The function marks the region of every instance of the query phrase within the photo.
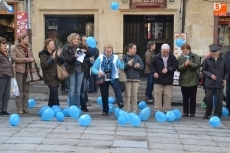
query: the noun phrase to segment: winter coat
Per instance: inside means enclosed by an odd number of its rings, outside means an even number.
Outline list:
[[[144,68],[145,72],[146,73],[151,73],[152,71],[152,63],[154,58],[155,52],[148,49],[145,54],[145,70]]]
[[[5,56],[0,50],[0,77],[13,77],[13,72],[12,63],[7,56]]]
[[[203,62],[202,72],[204,77],[205,77],[204,82],[204,87],[206,88],[210,88],[214,89],[219,88],[224,88],[223,84],[223,80],[227,81],[229,77],[229,67],[226,58],[222,55],[220,55],[216,62],[214,61],[216,60],[211,57],[205,58]],[[215,75],[217,79],[216,80],[212,80],[211,77],[213,75]]]
[[[191,64],[186,67],[184,65],[185,61],[186,63],[187,58],[186,58],[182,55],[181,54],[178,58],[178,63],[179,65],[177,70],[180,72],[179,85],[182,87],[190,87],[195,86],[199,84],[198,78],[198,74],[199,75],[197,71],[200,67],[200,60],[198,55],[191,52],[190,54],[191,54],[189,59]]]
[[[152,63],[153,70],[152,72],[153,76],[155,72],[156,73],[160,76],[158,78],[154,78],[155,84],[166,85],[173,85],[174,70],[175,72],[178,66],[178,61],[177,61],[175,56],[173,54],[169,53],[169,56],[167,62],[167,68],[168,72],[164,74],[163,75],[162,71],[165,67],[164,68],[164,63],[162,58],[162,54],[160,53],[156,55],[155,56]]]
[[[40,62],[43,73],[43,75],[44,83],[48,85],[49,86],[57,86],[62,82],[58,79],[57,70],[57,65],[62,65],[64,62],[65,61],[61,58],[57,57],[53,59],[51,56],[51,55],[47,50],[43,50],[39,52],[39,54]]]

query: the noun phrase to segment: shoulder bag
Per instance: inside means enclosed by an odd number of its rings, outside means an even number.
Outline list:
[[[40,72],[40,68],[38,67],[37,66],[36,62],[34,62],[35,68],[32,68],[32,63],[29,63],[29,68],[27,70],[27,77],[26,82],[34,82],[42,80],[43,78]]]

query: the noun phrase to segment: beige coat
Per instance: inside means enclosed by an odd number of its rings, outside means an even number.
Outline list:
[[[17,41],[16,41],[14,46],[11,49],[11,54],[12,62],[16,63],[15,64],[15,71],[18,73],[25,73],[27,68],[28,68],[28,65],[26,60],[26,56],[24,52],[21,48],[21,46],[19,42]],[[28,47],[28,57],[33,57],[33,55],[30,45]]]

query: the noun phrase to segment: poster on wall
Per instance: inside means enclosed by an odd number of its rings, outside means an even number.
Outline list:
[[[28,29],[27,26],[28,21],[27,12],[17,12],[17,35],[18,35],[22,33],[28,33]]]
[[[181,47],[185,42],[186,44],[187,38],[187,34],[185,33],[174,33],[174,54],[177,59],[178,57],[178,56],[182,54]]]

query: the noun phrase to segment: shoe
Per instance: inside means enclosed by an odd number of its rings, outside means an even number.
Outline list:
[[[189,114],[185,113],[184,112],[183,117],[188,117],[188,115]]]
[[[23,111],[18,111],[18,114],[23,114]]]
[[[27,110],[23,110],[23,113],[28,114],[29,114],[29,111]]]
[[[87,102],[86,104],[87,106],[91,106],[91,103]]]
[[[6,111],[1,112],[5,115],[9,115],[11,114]]]
[[[121,102],[119,102],[118,105],[120,109],[124,107],[124,104]]]
[[[103,112],[101,116],[108,116],[108,112]]]
[[[195,117],[195,114],[190,114],[190,117]]]
[[[4,113],[2,112],[0,112],[0,115],[4,115]]]
[[[88,112],[88,109],[86,108],[81,108],[82,111],[87,112]]]
[[[203,119],[209,119],[209,116],[205,114],[203,117]]]

